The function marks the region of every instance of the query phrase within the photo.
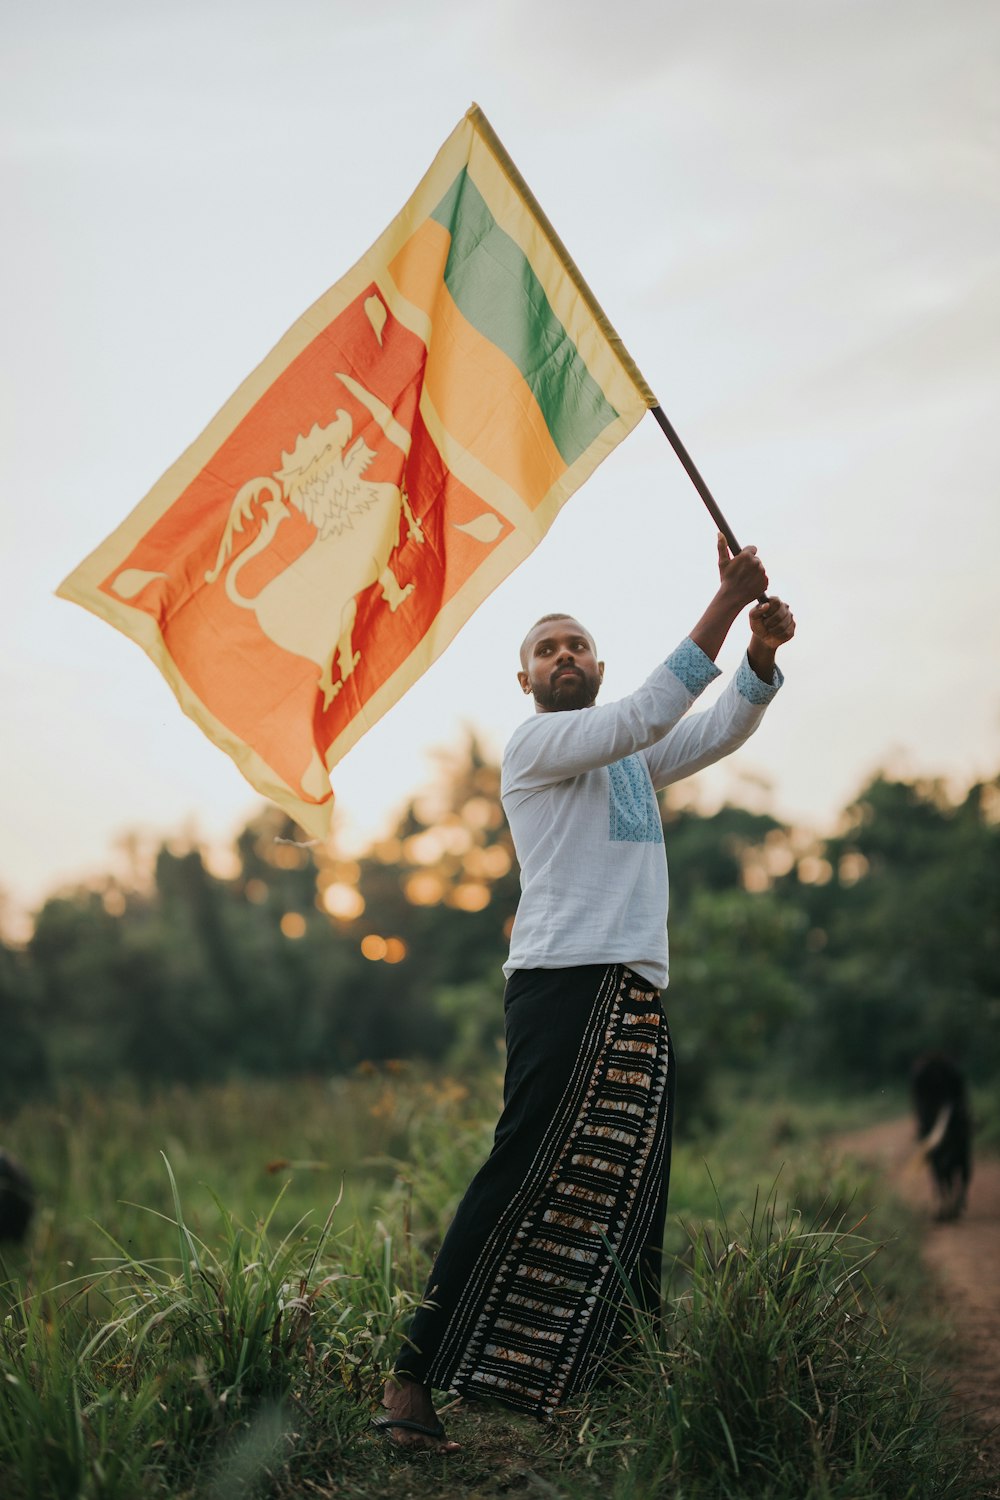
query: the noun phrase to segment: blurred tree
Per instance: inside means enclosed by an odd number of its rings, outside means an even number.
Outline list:
[[[360,865],[359,890],[365,904],[363,951],[379,969],[389,959],[396,1023],[388,1035],[399,1038],[396,1052],[416,1051],[434,1059],[447,1052],[468,1062],[471,1034],[502,1035],[502,966],[520,887],[512,843],[500,802],[500,773],[471,734],[459,752],[443,758],[437,785],[408,804],[389,838],[378,843]],[[381,952],[379,941],[402,943],[398,958]],[[401,1030],[400,1001],[405,1029]]]
[[[678,1056],[678,1128],[684,1131],[712,1117],[711,1083],[716,1070],[760,1070],[769,1062],[769,1051],[784,1028],[808,1009],[808,997],[798,977],[806,919],[801,910],[775,892],[752,894],[738,887],[723,891],[696,890],[679,921],[671,926],[670,984],[665,1002]]]
[[[501,970],[519,891],[517,866],[499,798],[499,770],[473,736],[442,761],[437,784],[407,804],[392,831],[357,858],[331,844],[310,848],[284,814],[268,806],[245,827],[228,856],[209,865],[200,848],[171,842],[135,867],[135,890],[110,880],[46,900],[23,952],[0,948],[0,999],[5,1047],[0,1054],[0,1104],[52,1077],[107,1078],[124,1071],[148,1080],[345,1070],[365,1059],[418,1056],[466,1069],[494,1059],[503,1028]],[[689,1122],[706,1106],[711,1072],[783,1060],[788,1070],[866,1083],[902,1072],[915,1052],[933,1046],[952,1051],[981,1080],[997,1073],[1000,1055],[1000,779],[974,787],[957,803],[936,782],[901,783],[878,776],[852,805],[837,836],[813,847],[770,817],[727,806],[710,815],[665,807],[664,828],[671,875],[671,1016],[678,1038],[682,1106]]]
[[[702,814],[690,807],[673,809],[668,796],[664,799],[663,826],[670,874],[672,927],[690,901],[701,892],[722,892],[738,889],[742,886],[744,861],[747,850],[762,846],[769,835],[784,832],[781,824],[771,816],[726,805],[711,814]]]
[[[49,1058],[41,1029],[36,979],[25,954],[0,943],[0,1112],[10,1111],[25,1097],[43,1089],[50,1080]]]
[[[815,1067],[870,1082],[887,1077],[903,1077],[916,1053],[932,1048],[948,1051],[977,1078],[996,1076],[1000,1059],[1000,779],[974,786],[960,802],[952,802],[940,781],[898,782],[878,775],[847,811],[842,832],[798,873],[798,897],[810,922],[804,978],[814,994],[814,1014],[799,1043]]]
[[[110,914],[99,891],[83,890],[48,899],[39,914],[26,953],[38,991],[39,1012],[54,1073],[102,1077],[119,1067],[129,1021],[129,996],[120,991],[113,969],[120,941],[117,919]]]

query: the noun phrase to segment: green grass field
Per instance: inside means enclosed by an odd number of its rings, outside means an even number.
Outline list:
[[[873,1118],[877,1110],[789,1105],[772,1086],[733,1105],[710,1137],[676,1147],[667,1248],[672,1270],[662,1337],[641,1327],[603,1388],[546,1426],[482,1404],[456,1406],[446,1420],[463,1453],[406,1459],[371,1436],[366,1426],[401,1326],[420,1294],[434,1249],[471,1173],[489,1148],[500,1079],[483,1075],[472,1086],[391,1066],[342,1079],[77,1095],[27,1108],[2,1124],[1,1142],[32,1168],[41,1202],[29,1245],[2,1261],[0,1373],[0,1493],[8,1500],[124,1500],[128,1497],[410,1497],[454,1496],[771,1497],[775,1500],[900,1500],[974,1495],[961,1433],[942,1417],[941,1396],[924,1370],[927,1327],[916,1337],[905,1308],[921,1285],[914,1226],[861,1169],[835,1163],[823,1140],[832,1128]]]

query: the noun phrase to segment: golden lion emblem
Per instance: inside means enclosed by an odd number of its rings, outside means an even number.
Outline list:
[[[390,611],[395,612],[414,591],[414,582],[401,585],[388,560],[398,545],[404,517],[409,537],[422,544],[425,535],[412,511],[404,486],[366,480],[365,474],[376,454],[361,437],[354,438],[350,413],[339,408],[332,423],[298,436],[290,452],[282,452],[282,466],[273,475],[249,480],[234,497],[214,568],[204,576],[213,583],[227,566],[224,590],[234,605],[253,611],[263,632],[278,646],[317,663],[325,709],[337,695],[362,659],[352,640],[359,595],[377,581]],[[294,506],[317,529],[316,539],[298,559],[251,596],[240,591],[239,575],[248,563],[266,549]],[[404,454],[409,452],[411,437],[382,402],[347,374],[337,377],[367,409]],[[259,535],[231,561],[235,538],[255,517],[260,523]]]

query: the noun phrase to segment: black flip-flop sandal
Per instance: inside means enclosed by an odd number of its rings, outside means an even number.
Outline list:
[[[410,1419],[394,1418],[389,1414],[383,1417],[373,1416],[370,1420],[370,1427],[392,1443],[391,1430],[397,1428],[419,1434],[440,1442],[446,1440],[446,1434],[443,1425],[439,1423],[432,1427]],[[397,1448],[407,1446],[396,1444]]]

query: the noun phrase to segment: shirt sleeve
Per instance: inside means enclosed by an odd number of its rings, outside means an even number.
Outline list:
[[[644,753],[654,788],[658,790],[686,777],[723,758],[741,746],[756,730],[767,707],[779,690],[784,680],[780,669],[774,668],[774,681],[769,684],[757,678],[745,654],[740,665],[715,704],[708,710],[691,716],[680,722]]]
[[[614,762],[653,745],[667,736],[719,670],[689,638],[680,644],[636,692],[612,704],[577,710],[538,714],[516,730],[504,753],[504,793],[550,785]]]

